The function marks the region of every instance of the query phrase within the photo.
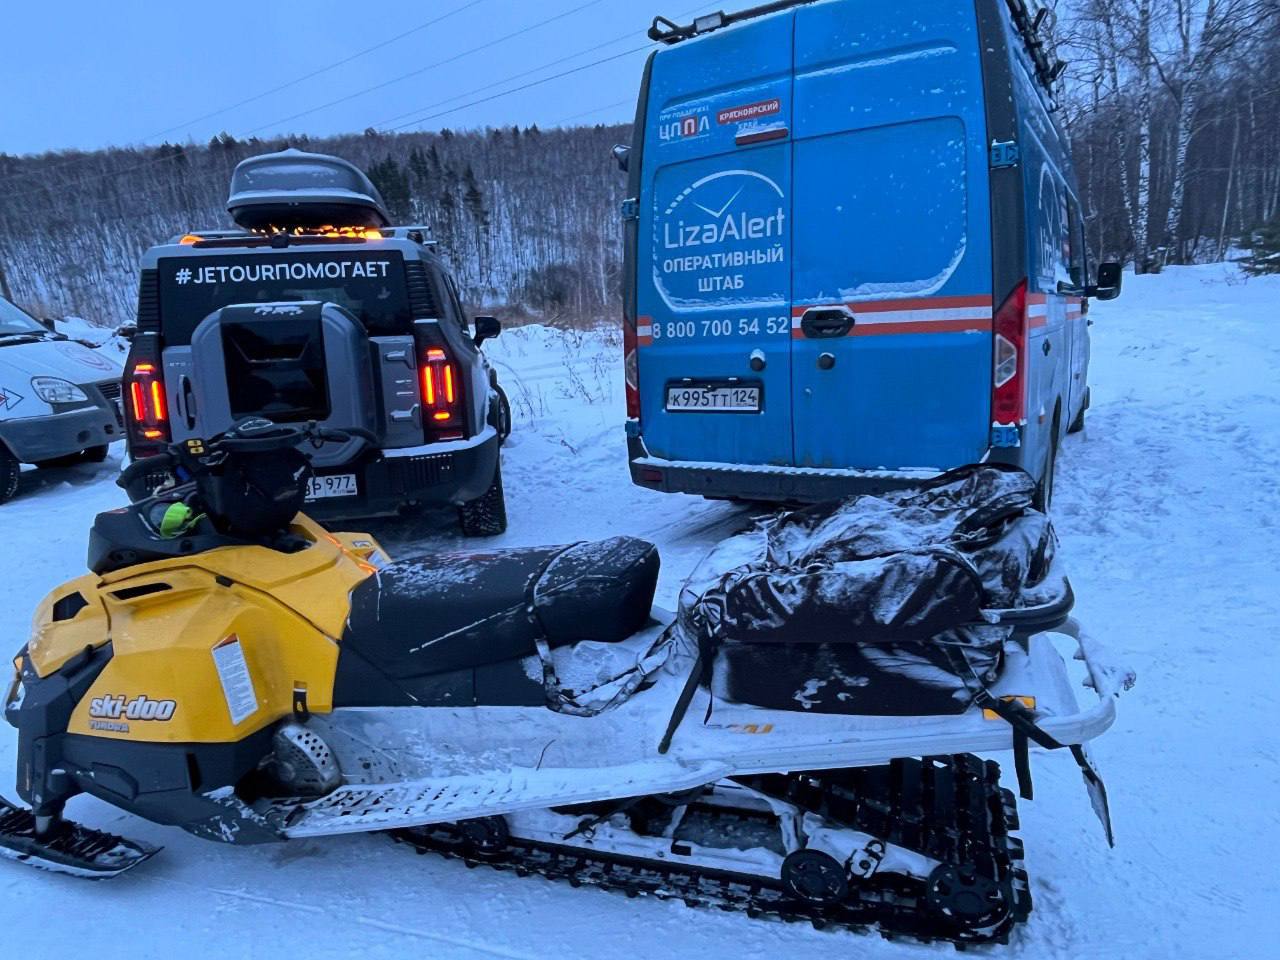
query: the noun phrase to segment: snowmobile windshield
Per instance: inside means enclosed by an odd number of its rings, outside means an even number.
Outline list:
[[[161,328],[167,346],[189,345],[194,329],[213,311],[229,305],[299,301],[331,302],[342,306],[360,319],[371,336],[404,334],[411,329],[412,319],[404,262],[400,253],[393,251],[328,252],[310,251],[289,253],[254,253],[241,255],[163,259],[159,264]]]
[[[15,305],[0,297],[0,338],[20,336],[39,336],[46,335],[48,330]]]

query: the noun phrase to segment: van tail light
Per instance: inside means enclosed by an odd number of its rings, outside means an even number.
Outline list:
[[[993,423],[997,426],[1019,426],[1026,422],[1027,363],[1027,282],[1024,278],[1012,291],[995,314],[993,328]]]
[[[443,346],[428,346],[423,353],[419,364],[420,389],[424,414],[424,429],[429,440],[462,438],[464,423],[463,388],[458,366]]]
[[[624,319],[623,331],[624,369],[626,414],[629,419],[638,419],[640,415],[640,398],[638,382],[638,341],[636,325]]]
[[[131,364],[125,377],[126,419],[135,455],[158,452],[158,448],[168,443],[171,437],[164,382],[157,364],[148,360],[136,360]]]

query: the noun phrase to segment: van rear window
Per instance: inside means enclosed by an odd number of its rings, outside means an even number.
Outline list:
[[[412,317],[402,254],[393,251],[359,252],[256,253],[243,255],[167,258],[159,261],[161,331],[167,346],[189,345],[194,329],[212,312],[228,305],[276,302],[319,301],[332,302],[349,309],[374,336],[402,334],[411,329]]]

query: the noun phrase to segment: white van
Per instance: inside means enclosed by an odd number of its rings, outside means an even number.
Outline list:
[[[123,420],[120,405],[122,368],[114,360],[50,330],[7,300],[0,298],[0,504],[16,494],[21,463],[58,467],[84,461],[103,461],[112,442],[123,437]]]

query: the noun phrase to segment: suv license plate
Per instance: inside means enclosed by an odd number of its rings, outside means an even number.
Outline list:
[[[759,385],[724,385],[690,384],[686,385],[668,385],[666,396],[666,409],[671,412],[704,412],[759,413],[761,409],[761,389]]]
[[[314,476],[309,480],[305,500],[310,501],[322,499],[355,496],[359,494],[356,474],[335,475]]]

